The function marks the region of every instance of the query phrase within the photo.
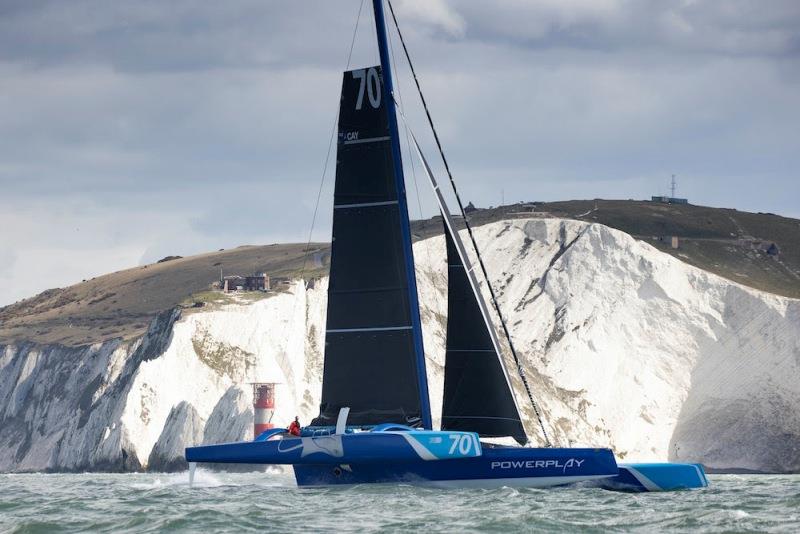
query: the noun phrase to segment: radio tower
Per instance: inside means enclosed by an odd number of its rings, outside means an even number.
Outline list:
[[[671,181],[671,198],[675,198],[676,185],[675,174],[672,174]]]

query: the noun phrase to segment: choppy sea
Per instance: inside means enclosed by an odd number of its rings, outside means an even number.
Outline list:
[[[800,532],[800,476],[732,475],[710,476],[711,486],[705,490],[650,494],[624,494],[589,488],[461,490],[443,490],[404,486],[359,486],[347,488],[296,488],[290,472],[228,474],[199,470],[193,487],[189,487],[187,473],[169,474],[24,474],[0,475],[0,532],[157,532],[168,531],[203,532],[286,531],[337,532],[489,532],[592,532],[625,531],[655,532],[670,531],[703,532]]]

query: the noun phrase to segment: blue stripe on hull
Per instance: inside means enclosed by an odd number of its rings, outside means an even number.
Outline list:
[[[640,464],[620,464],[618,476],[601,481],[598,485],[603,488],[617,491],[640,492],[669,491],[707,487],[708,483],[703,466],[698,464],[662,463],[644,463]]]
[[[582,481],[617,476],[618,470],[613,453],[608,449],[509,448],[485,448],[481,457],[451,460],[386,463],[325,465],[312,464],[294,465],[295,475],[298,486],[330,485],[345,485],[371,483],[401,483],[447,487],[481,487],[514,486],[540,487],[569,484]]]

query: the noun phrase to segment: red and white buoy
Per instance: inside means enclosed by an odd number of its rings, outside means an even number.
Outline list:
[[[266,430],[274,428],[273,419],[275,408],[275,389],[276,383],[252,383],[253,389],[254,434],[254,438]]]

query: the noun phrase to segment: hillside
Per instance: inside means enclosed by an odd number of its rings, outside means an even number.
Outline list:
[[[693,461],[717,469],[800,473],[800,301],[750,289],[682,262],[625,233],[597,223],[532,217],[480,225],[475,232],[480,242],[491,243],[483,256],[551,439],[560,445],[610,446],[623,461]],[[115,339],[89,346],[0,344],[0,471],[160,470],[185,468],[183,446],[252,438],[252,396],[248,381],[278,382],[275,423],[283,426],[296,414],[305,422],[319,412],[328,279],[322,275],[313,285],[297,281],[266,298],[251,300],[236,296],[228,303],[162,313],[149,323],[146,334],[126,342]],[[434,425],[441,413],[447,304],[443,237],[437,236],[415,242],[425,353]],[[511,377],[532,442],[541,443],[539,431],[517,375]]]
[[[687,263],[750,287],[792,298],[800,298],[800,220],[767,213],[752,213],[735,210],[692,205],[680,205],[628,200],[601,200],[597,199],[542,203],[526,203],[471,212],[470,219],[476,225],[516,217],[544,216],[595,222],[623,231]],[[775,257],[764,250],[773,242],[780,251]],[[671,236],[678,236],[679,249],[672,249]],[[428,231],[433,230],[438,225],[428,225]]]
[[[299,277],[303,267],[305,244],[277,244],[266,246],[247,246],[142,266],[102,276],[62,289],[52,289],[0,310],[0,342],[29,341],[41,344],[59,343],[68,346],[79,346],[117,338],[127,340],[141,336],[149,323],[157,314],[181,304],[190,305],[205,298],[203,294],[219,276],[220,267],[228,274],[247,274],[264,271],[275,277]],[[468,215],[475,226],[516,218],[551,217],[595,222],[623,231],[689,264],[750,287],[792,298],[800,298],[800,221],[775,215],[689,205],[671,205],[640,201],[604,200],[579,200],[560,202],[519,204],[472,211]],[[329,244],[314,243],[304,271],[307,278],[326,274]],[[436,218],[411,222],[415,241],[441,234],[441,219]],[[780,251],[776,257],[757,248],[760,244],[774,242]],[[671,236],[679,236],[679,249],[671,249]],[[483,250],[489,251],[492,243],[481,243]]]
[[[129,340],[142,335],[153,318],[161,312],[182,304],[193,305],[192,296],[207,291],[212,283],[219,279],[220,269],[226,274],[248,275],[257,272],[268,272],[273,277],[298,277],[303,267],[306,246],[299,244],[275,244],[264,246],[246,246],[162,262],[133,268],[97,277],[66,288],[48,290],[34,297],[0,309],[0,343],[14,341],[30,341],[40,344],[58,343],[67,346],[87,345],[117,338]],[[315,243],[309,248],[311,257],[307,260],[306,273],[310,276],[327,273],[327,269],[315,267],[313,255],[329,246]]]

